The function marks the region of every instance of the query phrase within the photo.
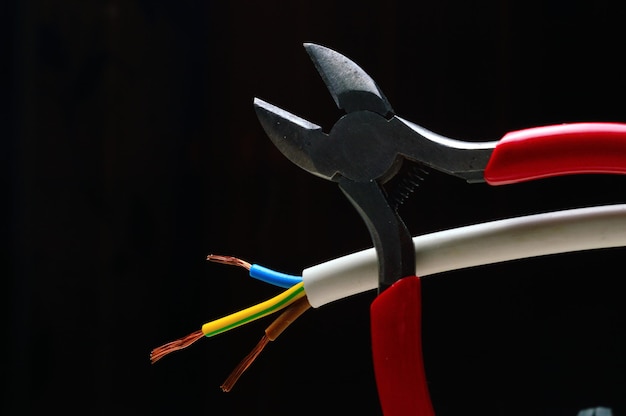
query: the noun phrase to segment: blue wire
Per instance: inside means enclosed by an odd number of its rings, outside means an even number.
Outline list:
[[[302,282],[302,277],[298,276],[281,273],[264,267],[256,264],[252,264],[249,273],[250,276],[259,280],[284,288],[289,288],[298,283]]]

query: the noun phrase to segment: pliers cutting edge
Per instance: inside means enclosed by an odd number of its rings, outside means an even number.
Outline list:
[[[425,376],[421,346],[421,309],[420,280],[415,275],[415,250],[412,237],[382,185],[396,176],[404,163],[416,163],[421,166],[456,176],[471,183],[485,182],[491,185],[502,185],[561,175],[595,173],[626,174],[626,123],[576,123],[532,128],[508,133],[500,141],[468,142],[444,137],[396,115],[387,99],[372,78],[355,63],[341,54],[323,46],[307,43],[305,48],[339,108],[346,112],[327,133],[315,124],[258,98],[254,102],[256,113],[267,135],[288,159],[310,173],[336,182],[366,223],[378,257],[379,273],[379,294],[371,305],[372,346],[377,384],[382,408],[385,415],[434,415]]]

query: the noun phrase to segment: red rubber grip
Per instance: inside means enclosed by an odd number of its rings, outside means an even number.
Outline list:
[[[414,276],[401,279],[380,294],[371,305],[371,329],[375,376],[382,410],[385,416],[430,416],[434,415],[427,384],[424,365],[421,338],[421,283],[419,278]]]
[[[574,123],[533,128],[511,132],[505,135],[497,144],[486,167],[484,175],[486,182],[492,185],[501,185],[560,175],[594,173],[617,174],[626,174],[626,124],[614,123]]]

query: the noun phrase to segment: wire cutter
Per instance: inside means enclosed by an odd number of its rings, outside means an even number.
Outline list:
[[[497,141],[469,142],[444,137],[396,115],[384,94],[371,77],[354,62],[340,53],[320,45],[307,43],[305,48],[339,108],[346,112],[327,133],[320,126],[258,98],[254,99],[254,107],[262,127],[271,140],[288,159],[308,172],[337,183],[363,219],[369,231],[378,259],[379,274],[378,295],[371,305],[372,348],[377,386],[382,409],[386,416],[403,415],[433,415],[434,411],[430,400],[422,356],[420,279],[415,276],[415,248],[411,235],[383,186],[399,173],[403,164],[411,163],[458,177],[470,183],[484,182],[496,186],[561,175],[595,173],[626,174],[626,123],[578,123],[538,127],[510,132]]]

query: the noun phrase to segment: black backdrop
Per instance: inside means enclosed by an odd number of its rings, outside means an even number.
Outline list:
[[[340,115],[302,47],[303,42],[317,42],[347,54],[375,78],[399,115],[441,134],[467,140],[494,140],[511,130],[546,124],[581,121],[626,121],[625,14],[608,1],[497,2],[309,1],[109,1],[5,2],[2,15],[7,62],[3,70],[3,170],[6,249],[3,254],[6,320],[4,414],[32,414],[49,411],[77,414],[208,414],[215,415],[380,414],[370,358],[368,308],[376,293],[366,293],[307,313],[262,354],[231,393],[222,393],[218,386],[261,336],[267,319],[197,343],[150,366],[149,350],[200,328],[200,324],[272,296],[277,290],[248,278],[243,270],[204,262],[208,252],[232,255],[289,273],[371,245],[364,224],[334,184],[309,175],[286,160],[263,134],[251,104],[256,95],[328,128]],[[624,298],[621,288],[623,249],[613,249],[487,266],[424,279],[424,343],[431,393],[439,415],[575,415],[582,407],[605,406],[624,412],[626,377]],[[624,202],[624,178],[597,176],[563,178],[497,189],[433,177],[402,210],[414,235],[495,218],[596,204]]]

